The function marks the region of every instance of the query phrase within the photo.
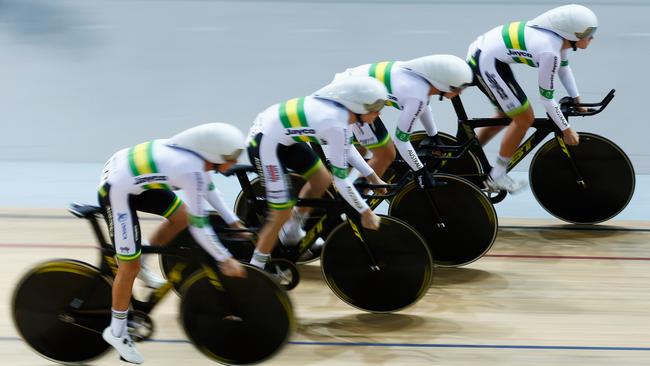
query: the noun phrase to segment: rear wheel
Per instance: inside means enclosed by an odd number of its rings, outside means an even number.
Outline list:
[[[594,134],[580,132],[580,145],[568,147],[569,158],[564,150],[566,146],[558,141],[558,137],[547,142],[537,151],[532,160],[530,170],[530,181],[531,189],[536,199],[551,215],[568,222],[580,224],[593,224],[605,221],[615,216],[625,208],[631,199],[635,188],[635,175],[633,167],[629,159],[622,149],[608,139]],[[579,181],[571,165],[572,159],[584,184]]]
[[[231,364],[248,364],[260,362],[270,357],[280,350],[287,342],[294,323],[293,309],[286,292],[267,273],[246,264],[247,278],[234,278],[221,275],[217,276],[213,271],[198,271],[188,279],[183,287],[183,294],[181,302],[181,320],[186,333],[196,348],[209,358],[222,363]]]
[[[357,308],[373,312],[392,312],[397,311],[417,302],[429,289],[432,279],[433,268],[429,251],[422,237],[412,228],[400,220],[382,215],[380,230],[364,230],[365,245],[359,238],[349,223],[342,223],[334,229],[324,245],[321,260],[321,268],[327,284],[340,299]],[[378,268],[373,268],[368,252],[372,253]]]
[[[474,185],[460,177],[444,174],[434,174],[435,181],[442,184],[430,189],[428,193],[418,187],[415,183],[411,182],[400,191],[392,201],[389,210],[389,215],[399,218],[413,226],[425,239],[431,251],[434,264],[447,267],[452,267],[466,265],[482,257],[491,247],[496,237],[498,226],[496,211],[487,197]],[[440,221],[436,219],[431,203],[433,203],[440,217]]]
[[[24,276],[15,289],[12,302],[14,323],[20,335],[32,349],[47,359],[62,363],[75,363],[87,361],[98,357],[107,351],[110,346],[102,338],[102,332],[111,322],[111,284],[107,278],[103,276],[97,268],[83,262],[71,260],[61,260],[43,263],[37,266]]]

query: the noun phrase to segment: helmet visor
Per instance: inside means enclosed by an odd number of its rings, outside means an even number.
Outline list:
[[[588,27],[584,32],[578,33],[580,32],[575,32],[576,37],[579,39],[583,39],[592,37],[595,32],[596,32],[597,28],[598,27]]]
[[[376,101],[370,104],[365,104],[364,102],[364,109],[369,112],[378,112],[385,106],[386,102],[386,100],[382,99],[377,99]]]
[[[470,83],[465,83],[461,85],[456,87],[457,86],[451,86],[450,84],[450,92],[456,93],[457,92],[459,93],[463,91],[466,87],[473,85]]]
[[[241,149],[236,149],[233,153],[225,155],[226,154],[222,155],[224,161],[229,162],[236,162],[243,150]]]

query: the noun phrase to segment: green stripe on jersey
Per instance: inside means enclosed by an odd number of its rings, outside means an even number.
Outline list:
[[[286,129],[290,129],[290,134],[297,134],[297,136],[292,136],[292,139],[297,142],[314,142],[319,143],[318,139],[313,136],[305,136],[301,134],[304,129],[309,127],[304,109],[305,97],[301,98],[294,98],[280,104],[279,111],[279,116],[283,126]]]

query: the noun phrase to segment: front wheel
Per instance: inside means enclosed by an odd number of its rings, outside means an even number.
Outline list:
[[[72,260],[60,260],[42,263],[30,271],[21,279],[14,292],[12,303],[12,312],[14,323],[20,335],[33,350],[47,359],[62,363],[80,363],[96,358],[106,352],[110,346],[102,339],[102,332],[111,322],[111,285],[108,279],[102,275],[98,269],[83,262]]]
[[[260,362],[270,357],[280,350],[287,342],[294,323],[293,309],[287,294],[276,281],[263,271],[246,264],[247,278],[236,278],[219,275],[212,270],[195,272],[183,285],[181,302],[181,320],[186,333],[196,348],[208,357],[218,362],[229,364],[248,364]]]
[[[389,215],[400,218],[414,227],[425,238],[433,257],[434,264],[445,267],[454,267],[468,264],[482,257],[491,247],[496,237],[498,226],[496,211],[488,198],[474,185],[460,177],[444,174],[434,174],[435,181],[441,184],[426,191],[419,188],[413,181],[406,185],[393,199],[389,208]]]
[[[359,309],[374,312],[392,312],[397,311],[417,302],[428,290],[431,284],[433,269],[431,257],[423,238],[412,228],[401,220],[381,215],[381,224],[378,231],[364,229],[361,235],[359,228],[350,223],[342,223],[334,229],[326,241],[322,251],[321,262],[322,273],[328,285],[337,296],[347,303]]]
[[[559,136],[547,142],[536,152],[532,160],[530,170],[530,183],[533,194],[542,207],[553,216],[565,221],[578,224],[593,224],[605,221],[615,216],[625,208],[631,199],[635,188],[635,175],[633,167],[625,152],[610,140],[594,134],[580,132],[580,145],[567,147]],[[575,164],[579,177],[573,167],[571,161]]]

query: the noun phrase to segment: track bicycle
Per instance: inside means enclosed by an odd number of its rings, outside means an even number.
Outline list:
[[[530,187],[536,199],[545,210],[559,219],[575,224],[595,224],[611,219],[623,210],[632,198],[635,186],[635,176],[634,169],[628,157],[622,149],[611,141],[593,133],[579,132],[580,142],[578,146],[568,146],[563,142],[561,131],[547,115],[546,118],[536,118],[532,126],[535,130],[516,150],[507,169],[511,170],[538,145],[543,144],[533,156],[529,170]],[[507,126],[512,120],[505,118],[469,118],[459,96],[451,100],[459,120],[456,137],[444,135],[443,140],[448,146],[443,149],[444,157],[430,157],[428,167],[432,172],[443,172],[460,176],[483,188],[491,166],[475,135],[474,128],[490,126]],[[600,102],[575,104],[568,96],[559,101],[564,117],[591,116],[602,112],[615,96],[613,88]],[[490,198],[495,204],[504,199],[507,192],[501,191]],[[420,131],[412,136],[414,142],[422,139],[426,134]],[[426,149],[419,148],[418,155],[427,155]],[[553,138],[542,144],[546,137],[552,134]],[[580,106],[589,109],[584,112],[579,110]]]
[[[379,230],[367,230],[360,224],[360,215],[333,190],[330,197],[315,199],[298,199],[296,205],[313,207],[318,214],[310,218],[311,222],[305,236],[296,246],[277,245],[272,254],[272,262],[283,270],[289,267],[293,267],[302,254],[311,248],[319,237],[326,237],[321,254],[321,270],[326,283],[339,298],[350,305],[359,309],[372,312],[394,312],[405,308],[417,302],[428,290],[431,285],[433,274],[433,266],[430,252],[424,240],[416,230],[406,223],[396,218],[381,215],[381,224]],[[251,181],[248,174],[255,171],[253,166],[235,166],[230,173],[236,175],[242,187],[242,191],[237,200],[235,213],[246,213],[241,217],[248,226],[260,226],[266,207],[266,199],[263,191],[256,190],[255,180]],[[379,188],[378,184],[370,188]]]
[[[182,258],[166,274],[168,282],[161,287],[150,292],[146,300],[132,299],[128,327],[130,334],[135,341],[150,339],[155,326],[149,315],[175,284],[182,283],[180,309],[180,319],[183,329],[194,346],[210,359],[225,364],[248,364],[262,361],[272,356],[287,343],[294,321],[293,308],[287,293],[267,273],[246,264],[247,278],[235,278],[222,275],[215,261],[199,247],[164,247],[142,246],[142,253]],[[37,265],[24,275],[16,287],[12,301],[12,316],[19,334],[34,351],[47,359],[61,363],[83,363],[100,356],[112,347],[103,340],[101,334],[111,321],[111,283],[117,271],[114,248],[105,238],[97,219],[102,209],[94,206],[73,204],[69,210],[76,216],[88,220],[100,246],[100,268],[81,261],[70,259],[51,260]],[[187,277],[183,270],[189,263],[200,269]]]
[[[466,265],[482,257],[491,247],[495,241],[498,228],[498,221],[495,209],[487,197],[477,187],[461,177],[448,174],[434,174],[435,186],[428,189],[422,189],[413,180],[411,171],[407,163],[398,158],[389,168],[383,178],[389,185],[389,194],[385,196],[371,195],[364,195],[371,209],[376,209],[384,200],[389,200],[389,216],[400,219],[415,228],[426,241],[436,266],[451,267]],[[262,182],[258,176],[251,180],[246,176],[239,180],[243,187],[235,202],[234,210],[245,221],[259,222],[264,218],[266,207]],[[298,191],[303,184],[299,175],[292,175],[292,187]],[[324,213],[320,210],[311,216],[317,218],[307,223],[307,228],[312,227]],[[325,226],[325,230],[320,230],[315,234],[325,238],[329,232]],[[374,185],[356,184],[358,189],[372,189]],[[313,238],[309,230],[305,238]],[[301,242],[301,250],[305,249],[302,245],[307,243]],[[318,153],[319,146],[313,146]]]

